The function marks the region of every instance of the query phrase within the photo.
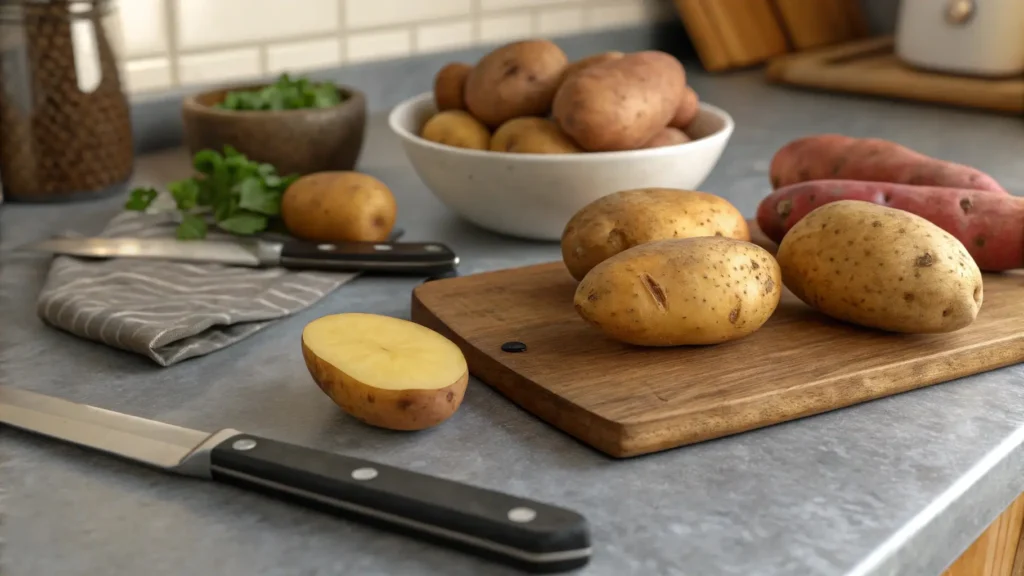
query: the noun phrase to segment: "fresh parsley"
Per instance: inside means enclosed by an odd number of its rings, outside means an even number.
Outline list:
[[[273,83],[260,89],[229,91],[222,102],[215,104],[216,108],[239,111],[286,110],[333,107],[346,100],[347,95],[334,84],[327,82],[317,83],[305,78],[292,79],[288,74],[283,74]]]
[[[252,235],[268,229],[280,212],[281,200],[285,190],[298,178],[294,175],[280,176],[273,165],[252,161],[232,147],[226,145],[222,152],[207,149],[197,152],[193,158],[194,177],[173,182],[168,185],[168,191],[182,217],[176,233],[177,237],[184,240],[205,238],[208,229],[206,216],[211,214],[217,228],[236,235]],[[125,206],[126,210],[146,211],[159,194],[154,188],[137,188],[132,190]]]

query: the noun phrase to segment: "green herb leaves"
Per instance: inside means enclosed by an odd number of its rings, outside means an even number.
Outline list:
[[[183,218],[177,230],[177,237],[184,240],[205,238],[208,228],[204,215],[212,212],[214,221],[219,229],[238,235],[250,235],[266,230],[274,217],[279,215],[282,196],[297,176],[280,176],[272,165],[252,161],[232,147],[226,145],[222,153],[207,149],[197,152],[193,158],[193,167],[197,173],[196,177],[173,182],[168,185],[168,190]],[[145,211],[159,195],[154,188],[138,188],[132,191],[124,209]]]
[[[332,83],[314,83],[305,78],[293,80],[287,74],[283,74],[275,83],[260,89],[252,90],[229,91],[222,102],[214,106],[221,109],[241,111],[266,110],[288,110],[312,108],[325,108],[337,105],[348,97]]]

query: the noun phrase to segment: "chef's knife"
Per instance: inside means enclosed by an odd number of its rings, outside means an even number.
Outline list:
[[[486,557],[533,572],[559,572],[587,565],[591,554],[588,521],[575,512],[534,501],[360,459],[310,449],[228,429],[210,434],[0,385],[0,423],[111,454],[179,474],[219,481],[296,501],[321,510],[342,514],[379,526]]]
[[[450,248],[440,243],[362,242],[311,243],[298,240],[288,240],[281,242],[251,239],[232,241],[198,240],[179,240],[171,238],[53,238],[26,246],[22,249],[93,258],[137,258],[209,263],[253,267],[282,267],[291,269],[396,273],[435,275],[451,272],[458,266],[459,258]]]

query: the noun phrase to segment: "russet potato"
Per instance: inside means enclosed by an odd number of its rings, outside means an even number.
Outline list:
[[[868,327],[899,333],[943,333],[961,329],[974,321],[983,303],[983,280],[979,267],[959,240],[927,220],[908,212],[863,201],[841,200],[815,208],[788,231],[780,243],[777,255],[786,287],[808,305],[833,318]]]
[[[454,62],[446,65],[439,70],[435,77],[434,88],[435,105],[439,111],[465,109],[465,101],[464,97],[466,80],[472,69],[470,65],[459,62]]]
[[[307,367],[315,383],[345,412],[370,425],[396,430],[420,430],[437,425],[451,417],[461,405],[468,383],[467,363],[459,347],[435,331],[406,320],[375,314],[345,313],[322,317],[307,324],[302,333],[302,353]]]
[[[584,320],[611,338],[625,343],[644,346],[710,345],[741,338],[758,330],[771,316],[779,304],[782,288],[780,266],[768,251],[749,242],[721,237],[696,237],[656,241],[633,247],[608,258],[589,271],[577,287],[574,298],[575,309]]]
[[[559,45],[547,40],[525,40],[504,45],[485,55],[474,67],[467,78],[465,92],[466,107],[477,119],[490,128],[495,128],[510,119],[522,116],[546,116],[569,61]]]
[[[376,242],[388,240],[397,216],[397,203],[390,189],[381,181],[369,175],[353,171],[329,171],[304,175],[291,184],[284,194],[281,203],[281,216],[287,230],[295,237],[316,242],[332,242],[353,241]]]
[[[663,188],[648,188],[616,192],[598,199],[580,209],[568,222],[561,237],[561,250],[564,264],[574,278],[580,280],[595,266],[618,253],[638,245],[657,240],[706,236],[718,236],[746,241],[751,239],[747,221],[739,211],[725,199],[705,192]]]

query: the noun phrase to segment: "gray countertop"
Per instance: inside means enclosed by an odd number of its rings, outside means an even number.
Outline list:
[[[412,435],[364,427],[339,411],[311,381],[297,347],[302,326],[318,316],[343,311],[369,311],[407,318],[414,279],[361,278],[343,287],[317,305],[220,352],[169,368],[45,327],[35,315],[34,302],[46,274],[47,258],[3,253],[0,268],[0,382],[206,431],[227,426],[295,443],[359,456],[572,507],[591,521],[596,554],[584,574],[765,575],[938,575],[1024,487],[1024,366],[1013,367],[786,424],[632,460],[614,461],[549,427],[474,379],[459,412],[442,426]],[[4,573],[13,576],[101,574],[162,576],[199,574],[284,576],[343,574],[512,574],[497,565],[228,487],[166,475],[4,428],[0,433]],[[823,130],[890,138],[933,155],[972,164],[995,175],[1006,187],[1024,192],[1024,126],[1010,118],[971,112],[788,90],[763,84],[757,72],[711,78],[694,72],[691,81],[706,100],[731,111],[738,125],[732,142],[703,189],[725,196],[749,216],[767,190],[767,167],[773,151],[791,138]],[[518,241],[489,234],[460,221],[435,200],[414,175],[380,114],[374,116],[361,167],[390,185],[399,197],[399,222],[408,240],[443,240],[460,251],[466,273],[559,259],[558,245]],[[4,205],[0,210],[0,242],[5,249],[64,230],[97,231],[116,211],[121,199],[62,206]],[[135,180],[159,185],[187,173],[187,155],[177,149],[141,157]]]

